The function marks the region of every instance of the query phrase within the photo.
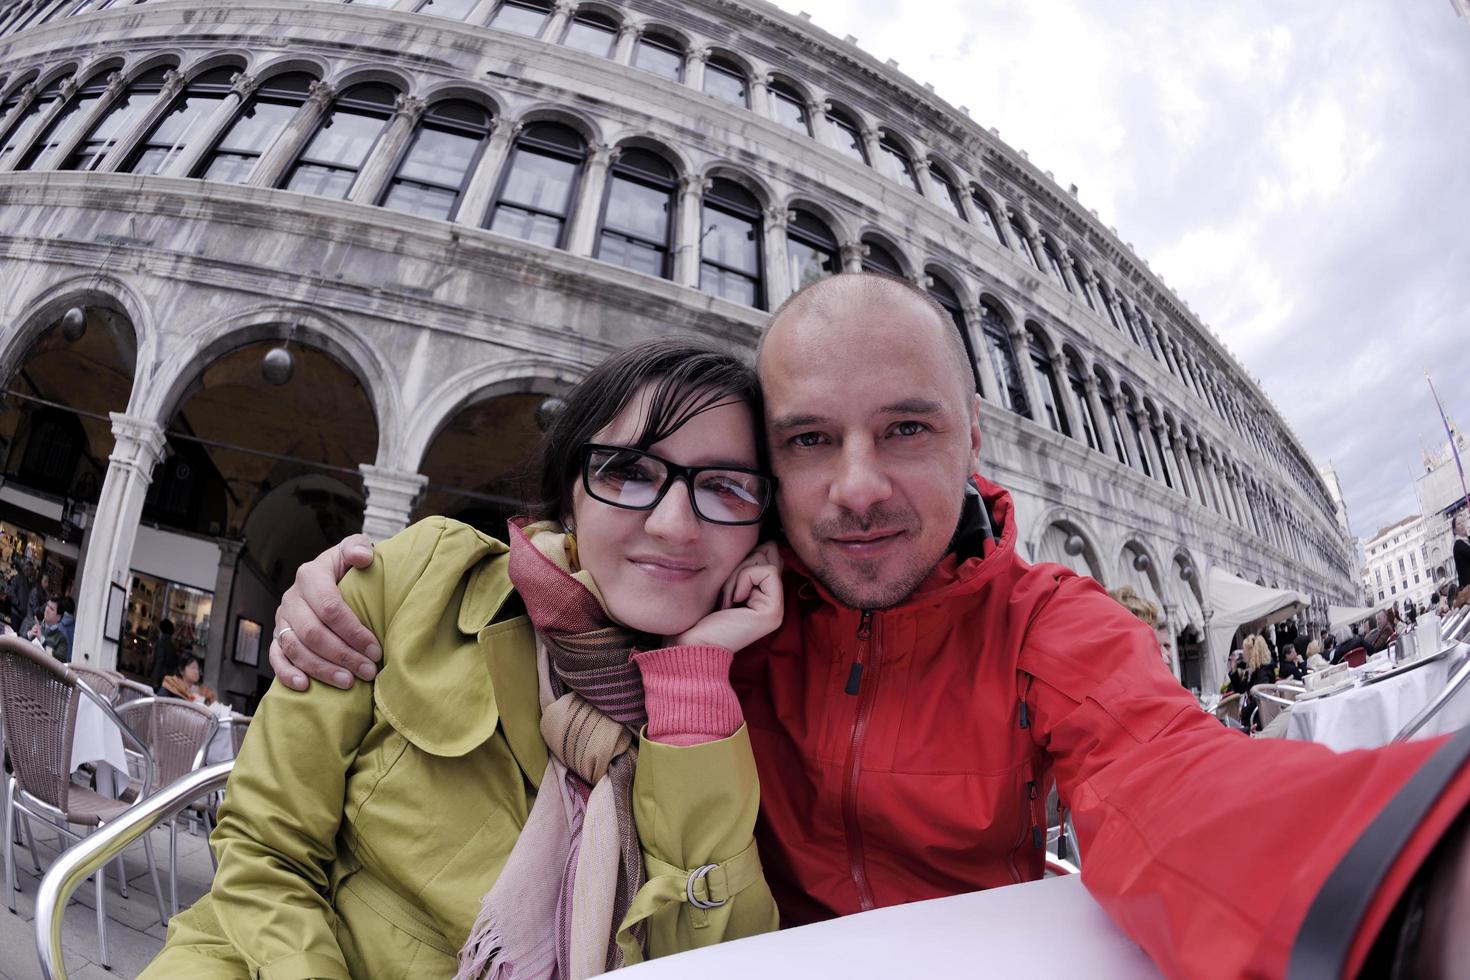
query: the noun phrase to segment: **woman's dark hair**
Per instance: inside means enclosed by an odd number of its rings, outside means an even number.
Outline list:
[[[202,676],[203,668],[203,662],[199,657],[193,654],[184,654],[179,657],[178,664],[176,671],[177,676],[182,677],[187,667],[191,662],[198,665]]]
[[[542,439],[540,497],[535,510],[540,519],[559,520],[569,511],[583,463],[583,447],[624,409],[632,397],[647,385],[654,386],[642,427],[632,446],[644,450],[670,436],[697,415],[733,400],[748,404],[757,436],[757,468],[768,471],[764,440],[760,430],[763,411],[758,380],[753,368],[736,356],[699,343],[685,340],[654,340],[624,348],[597,365],[569,394]]]

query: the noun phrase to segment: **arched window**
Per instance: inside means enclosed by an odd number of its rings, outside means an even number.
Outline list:
[[[1015,247],[1035,269],[1041,270],[1042,266],[1039,258],[1036,253],[1032,242],[1018,218],[1012,217],[1010,221],[1010,237]]]
[[[787,251],[790,270],[790,280],[793,290],[798,290],[815,281],[841,271],[839,244],[826,224],[807,210],[794,209],[787,226]]]
[[[1029,357],[1037,384],[1037,394],[1041,401],[1042,419],[1050,428],[1071,437],[1071,428],[1063,406],[1063,398],[1058,377],[1041,337],[1033,327],[1027,326]]]
[[[1093,292],[1088,282],[1087,272],[1078,258],[1074,256],[1072,262],[1074,278],[1078,290],[1084,298],[1090,309],[1096,311],[1097,307]]]
[[[1110,382],[1099,367],[1094,373],[1098,386],[1099,398],[1105,418],[1104,423],[1108,425],[1112,438],[1115,454],[1122,464],[1131,465],[1127,445],[1116,400]]]
[[[1098,286],[1101,301],[1114,328],[1121,333],[1123,329],[1122,323],[1119,318],[1113,298],[1107,286],[1099,281]]]
[[[584,10],[578,12],[569,22],[563,41],[565,46],[599,57],[610,57],[616,45],[618,30],[618,24],[613,18],[600,12]]]
[[[1144,346],[1140,339],[1139,334],[1127,303],[1119,292],[1114,294],[1119,313],[1133,342],[1140,347]]]
[[[445,100],[429,106],[379,203],[387,208],[433,218],[453,220],[471,175],[490,135],[491,114],[480,105],[463,100]]]
[[[983,394],[983,389],[967,327],[963,306],[956,291],[943,279],[929,272],[931,283],[928,291],[935,300],[949,315],[962,340],[975,392]]]
[[[0,149],[0,166],[14,153],[25,153],[17,162],[15,170],[27,170],[54,146],[56,140],[69,127],[57,125],[63,118],[69,122],[76,118],[76,106],[81,99],[89,97],[88,107],[101,97],[106,88],[105,73],[100,72],[76,94],[71,103],[51,124],[29,152],[24,152],[26,147],[38,134],[46,117],[61,99],[61,91],[65,76],[56,78],[40,92],[24,115],[13,124],[9,135]]]
[[[973,190],[971,196],[971,200],[980,216],[979,226],[984,234],[998,244],[1005,246],[1006,242],[996,210],[990,200],[981,194],[978,190]]]
[[[420,0],[413,10],[419,13],[464,21],[478,4],[478,0]]]
[[[7,131],[5,127],[7,122],[20,104],[26,86],[35,80],[33,76],[16,82],[11,89],[9,94],[0,103],[0,166],[3,166],[4,153],[3,148],[6,144]]]
[[[1043,244],[1043,248],[1049,268],[1059,284],[1063,285],[1068,292],[1072,292],[1073,288],[1066,275],[1060,254],[1048,235],[1048,240]]]
[[[922,193],[917,174],[907,151],[893,136],[884,136],[879,144],[883,157],[885,170],[890,178],[909,186],[917,193]]]
[[[655,75],[676,83],[682,81],[683,73],[684,52],[682,45],[670,37],[656,34],[647,34],[639,38],[635,49],[633,63],[636,67]]]
[[[904,277],[902,265],[895,253],[879,240],[871,236],[864,236],[862,243],[865,253],[862,260],[862,271],[881,273],[900,278]]]
[[[1013,348],[1007,323],[1000,311],[987,301],[981,300],[981,332],[994,373],[1001,388],[1001,401],[1015,413],[1030,418],[1031,414],[1019,365]]]
[[[624,149],[610,169],[602,226],[595,256],[599,259],[660,278],[668,278],[672,275],[671,244],[677,185],[676,171],[663,158],[646,149]]]
[[[1077,356],[1069,351],[1064,351],[1064,356],[1068,385],[1074,396],[1074,401],[1077,406],[1084,437],[1090,449],[1100,449],[1100,442],[1097,429],[1097,424],[1087,392],[1085,377]]]
[[[315,79],[307,73],[293,72],[274,76],[261,82],[214,148],[200,163],[191,176],[219,182],[242,183],[246,180],[259,158],[296,114],[304,102]]]
[[[773,114],[779,123],[808,136],[812,135],[811,123],[806,101],[800,92],[791,84],[782,80],[773,80],[769,86]]]
[[[61,164],[60,170],[87,171],[96,170],[116,143],[127,135],[146,113],[163,88],[169,67],[157,67],[141,75],[107,108],[102,116]]]
[[[192,80],[167,113],[159,119],[120,169],[124,172],[152,175],[163,173],[182,150],[199,125],[229,96],[232,78],[238,69],[232,67],[221,67],[203,73]]]
[[[964,211],[958,188],[938,166],[930,164],[928,172],[932,193],[929,197],[956,218],[964,220]]]
[[[749,108],[749,90],[745,74],[742,68],[731,59],[721,56],[711,56],[706,63],[704,83],[704,92],[731,103]]]
[[[562,247],[575,191],[586,155],[585,144],[581,136],[567,126],[553,123],[536,123],[526,127],[517,139],[509,159],[489,226],[492,230],[548,247]]]
[[[1144,416],[1154,445],[1161,470],[1161,476],[1166,485],[1170,488],[1174,488],[1174,481],[1170,464],[1169,454],[1165,449],[1161,434],[1161,426],[1153,425],[1153,413],[1146,408]]]
[[[701,246],[701,289],[716,296],[757,308],[764,304],[761,238],[762,210],[754,195],[729,179],[716,179],[704,196],[700,227],[704,229]]]
[[[869,164],[867,152],[861,128],[855,119],[844,111],[836,108],[830,108],[825,115],[834,133],[838,150],[863,164]]]
[[[538,37],[551,14],[551,3],[534,0],[505,0],[496,10],[490,22],[491,27],[531,37]]]
[[[1125,410],[1132,436],[1131,441],[1133,451],[1131,454],[1144,474],[1150,477],[1154,476],[1151,460],[1145,445],[1144,427],[1140,417],[1141,410],[1137,397],[1127,386],[1123,384],[1121,391],[1125,406]]]
[[[370,155],[393,113],[398,91],[379,83],[364,83],[350,88],[342,93],[278,186],[290,190],[338,199],[346,199],[361,168]]]

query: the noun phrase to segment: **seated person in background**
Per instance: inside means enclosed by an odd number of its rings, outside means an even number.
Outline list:
[[[1244,646],[1245,656],[1245,666],[1248,673],[1245,692],[1241,700],[1242,711],[1241,716],[1242,726],[1248,731],[1252,730],[1256,720],[1257,705],[1248,690],[1257,685],[1274,683],[1277,678],[1270,650],[1264,638],[1258,634],[1252,634],[1246,638]]]
[[[1330,665],[1322,655],[1322,644],[1313,640],[1307,647],[1305,668],[1308,672],[1322,669]]]
[[[186,653],[180,659],[179,672],[164,677],[160,690],[163,694],[206,705],[213,704],[216,700],[215,692],[202,683],[202,666],[198,657]]]
[[[1388,609],[1379,611],[1376,616],[1376,624],[1367,634],[1364,645],[1370,655],[1386,649],[1397,632],[1399,624],[1397,607],[1389,607]]]
[[[1222,694],[1235,694],[1243,696],[1248,693],[1250,672],[1246,665],[1244,652],[1241,648],[1231,652],[1228,665],[1227,681],[1222,685]]]
[[[1297,640],[1288,648],[1278,668],[1279,680],[1284,681],[1288,680],[1301,681],[1305,676],[1307,668],[1304,656],[1304,652],[1310,649],[1313,644],[1306,641],[1304,637],[1298,636]]]
[[[41,618],[34,623],[29,632],[31,639],[40,641],[52,656],[63,663],[69,663],[71,659],[70,645],[66,632],[62,627],[58,600],[53,598],[47,600],[42,611]]]

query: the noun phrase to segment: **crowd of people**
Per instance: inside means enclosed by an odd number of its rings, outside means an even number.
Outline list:
[[[74,647],[75,615],[75,601],[53,582],[49,571],[38,571],[33,561],[22,560],[11,569],[8,582],[0,596],[0,624],[4,630],[40,642],[57,660],[70,663]]]

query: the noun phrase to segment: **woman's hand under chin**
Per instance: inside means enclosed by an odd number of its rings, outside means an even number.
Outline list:
[[[776,543],[768,541],[756,547],[737,567],[723,586],[718,607],[681,635],[668,638],[670,646],[716,646],[738,651],[775,630],[781,623],[784,613],[784,599],[781,580],[781,561]]]

